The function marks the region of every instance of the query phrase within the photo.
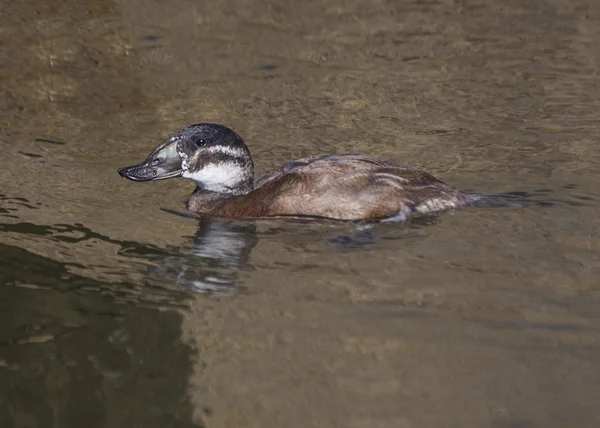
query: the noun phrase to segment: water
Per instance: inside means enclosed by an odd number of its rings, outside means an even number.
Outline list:
[[[600,334],[598,144],[600,7],[593,1],[383,1],[281,2],[255,1],[45,1],[3,2],[0,23],[0,163],[0,427],[266,427],[595,427],[600,425]],[[358,225],[297,221],[249,222],[193,219],[182,205],[194,186],[179,180],[138,184],[119,178],[116,168],[138,162],[169,133],[199,120],[228,124],[249,143],[259,173],[301,156],[339,152],[359,152],[419,166],[462,190],[485,193],[524,192],[525,207],[479,207],[398,224]]]

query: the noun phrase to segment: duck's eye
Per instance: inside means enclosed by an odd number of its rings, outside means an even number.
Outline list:
[[[206,140],[199,138],[193,141],[198,147],[202,147],[206,145]]]

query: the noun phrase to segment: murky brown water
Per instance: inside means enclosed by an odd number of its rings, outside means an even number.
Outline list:
[[[0,427],[458,427],[600,427],[600,291],[599,218],[600,4],[596,0],[497,1],[259,1],[31,0],[0,5],[0,175]],[[139,185],[119,178],[116,168],[140,160],[164,137],[187,124],[212,120],[234,127],[250,144],[259,172],[304,155],[351,151],[420,165],[452,185],[476,192],[522,191],[550,206],[470,209],[402,225],[381,224],[367,230],[353,225],[274,221],[253,223],[196,220],[177,215],[193,185],[177,180]]]

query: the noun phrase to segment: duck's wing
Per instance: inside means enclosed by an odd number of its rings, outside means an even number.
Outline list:
[[[357,154],[341,154],[298,159],[260,178],[251,193],[215,201],[205,212],[216,216],[231,217],[315,217],[346,220],[381,219],[385,218],[404,219],[414,212],[426,213],[465,205],[473,201],[473,197],[446,184],[421,169],[371,158]]]
[[[445,184],[427,172],[416,168],[353,154],[344,154],[300,159],[286,164],[279,170],[267,175],[259,180],[251,198],[255,202],[264,201],[263,215],[304,215],[342,219],[360,219],[393,217],[401,213],[435,211],[462,205],[464,198],[461,192]]]
[[[359,154],[335,154],[333,155],[317,156],[302,158],[289,162],[284,165],[279,169],[266,174],[259,178],[256,182],[255,188],[258,188],[270,181],[281,178],[283,175],[303,172],[308,173],[313,173],[324,168],[343,165],[350,166],[350,170],[360,169],[362,173],[375,167],[397,167],[414,169],[405,165],[392,163],[382,160],[372,158]]]

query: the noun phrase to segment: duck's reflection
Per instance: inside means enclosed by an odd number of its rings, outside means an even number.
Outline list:
[[[377,223],[324,223],[301,220],[281,220],[271,223],[260,223],[260,229],[255,221],[212,218],[194,218],[198,223],[196,234],[185,244],[179,247],[167,249],[167,256],[162,253],[157,261],[158,266],[153,268],[147,278],[147,282],[158,287],[222,296],[234,294],[244,289],[241,285],[241,272],[246,268],[251,253],[259,240],[259,236],[277,236],[274,242],[296,242],[300,245],[315,245],[314,251],[322,251],[334,249],[360,249],[367,245],[383,245],[391,240],[420,238],[422,234],[415,227],[419,228],[433,224],[437,218],[436,214],[412,218],[409,231],[395,224]],[[326,245],[319,249],[318,245]]]
[[[182,245],[178,255],[164,258],[153,273],[152,279],[160,281],[164,287],[166,281],[172,288],[173,284],[179,289],[196,292],[220,295],[227,295],[235,293],[240,290],[239,279],[239,272],[245,267],[251,252],[258,242],[255,222],[247,221],[203,218],[199,220],[197,232],[191,241],[189,245]]]

